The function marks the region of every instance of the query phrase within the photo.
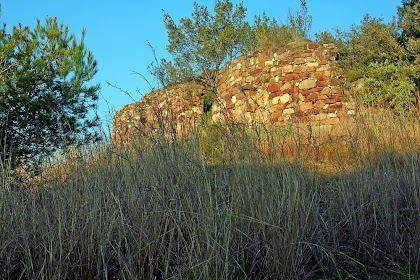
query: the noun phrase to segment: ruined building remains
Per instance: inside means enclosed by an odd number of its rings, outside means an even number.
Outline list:
[[[205,112],[204,99],[207,91],[203,85],[190,81],[166,88],[157,90],[149,93],[135,103],[127,105],[116,113],[114,120],[113,135],[113,143],[127,143],[146,129],[156,129],[162,126],[166,127],[167,131],[176,130],[180,132],[200,123],[205,115],[214,122],[229,122],[247,125],[264,124],[270,127],[276,127],[283,126],[288,123],[307,123],[314,126],[330,128],[354,114],[354,110],[341,80],[337,63],[337,53],[335,44],[321,44],[308,42],[298,46],[292,44],[280,49],[257,52],[251,55],[243,56],[227,63],[226,68],[220,71],[218,92],[212,106]]]

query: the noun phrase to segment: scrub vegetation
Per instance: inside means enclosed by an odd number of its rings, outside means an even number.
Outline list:
[[[16,152],[22,147],[38,147],[10,141],[10,120],[14,115],[0,113],[0,279],[405,279],[420,279],[420,142],[418,32],[419,5],[417,1],[404,0],[398,11],[398,22],[388,23],[367,17],[350,31],[322,31],[316,38],[321,42],[335,42],[338,46],[342,68],[358,106],[354,119],[339,125],[333,134],[303,124],[270,130],[263,127],[243,127],[233,124],[204,123],[181,137],[167,137],[168,133],[158,130],[150,134],[139,131],[139,138],[128,147],[114,146],[105,141],[70,149],[60,157],[56,156],[37,164],[35,171],[25,169],[25,163],[36,150]],[[283,45],[290,40],[307,40],[310,21],[305,1],[301,1],[301,10],[290,14],[288,22],[282,24],[264,15],[256,18],[254,25],[242,22],[246,9],[241,5],[235,7],[227,0],[216,2],[215,14],[198,5],[193,15],[207,17],[204,23],[231,24],[222,15],[228,15],[235,23],[228,28],[249,28],[241,53],[272,47],[272,39]],[[63,90],[85,92],[89,102],[95,97],[97,88],[86,88],[84,83],[94,74],[95,62],[82,43],[74,44],[74,55],[82,60],[72,68],[81,80],[59,80],[61,67],[47,70],[55,72],[37,89],[51,97]],[[18,75],[27,65],[17,66],[16,53],[5,55],[7,37],[3,29],[4,40],[0,42],[1,52],[0,103],[13,96],[12,89],[23,94],[20,81],[30,81],[38,71],[32,67],[33,75],[23,78]],[[180,79],[195,78],[195,71],[218,70],[194,68],[181,52],[175,52],[173,61],[156,60],[150,68],[162,86]],[[186,19],[179,26],[166,14],[165,22],[168,32],[186,37],[183,28],[203,28]],[[82,133],[93,123],[77,123],[75,118],[71,123],[80,129],[81,141],[97,134]],[[62,32],[55,20],[49,19],[46,26]],[[170,42],[169,48],[178,51],[179,38]],[[68,148],[74,134],[62,134]],[[209,94],[214,93],[214,80],[209,80]],[[53,105],[44,101],[36,106],[49,108]],[[204,54],[221,56],[217,49]],[[83,117],[88,107],[81,106],[79,112]],[[17,128],[23,114],[16,114]],[[47,119],[52,128],[60,123]],[[51,155],[52,151],[42,148],[41,152]],[[15,130],[24,134],[25,126]],[[29,95],[18,102],[29,101]],[[16,33],[28,32],[21,28]]]

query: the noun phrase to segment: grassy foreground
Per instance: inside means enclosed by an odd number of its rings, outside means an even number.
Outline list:
[[[230,126],[219,126],[197,131],[177,142],[149,138],[129,149],[115,149],[106,145],[85,149],[68,155],[66,159],[45,169],[42,178],[33,179],[23,188],[11,176],[6,161],[1,164],[0,177],[0,279],[419,279],[420,267],[420,172],[419,117],[408,120],[395,120],[385,113],[362,114],[356,122],[344,125],[338,134],[329,134],[306,127],[273,131],[241,129]]]

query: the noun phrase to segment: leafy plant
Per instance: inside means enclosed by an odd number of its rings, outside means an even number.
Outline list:
[[[349,71],[349,81],[350,83],[360,78],[364,78],[364,87],[361,91],[357,91],[356,94],[361,97],[362,101],[368,105],[388,105],[401,116],[414,109],[418,101],[419,75],[414,65],[400,65],[386,61],[383,63],[372,63],[365,67],[356,67]]]

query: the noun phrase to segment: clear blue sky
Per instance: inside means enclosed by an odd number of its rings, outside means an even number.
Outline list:
[[[19,23],[33,27],[36,23],[36,19],[44,20],[48,16],[57,17],[60,22],[69,26],[71,32],[75,34],[80,38],[82,28],[86,28],[86,45],[91,50],[98,61],[99,71],[92,82],[101,84],[101,96],[98,112],[105,124],[110,123],[114,112],[125,105],[134,102],[128,96],[109,86],[106,82],[114,84],[130,92],[132,97],[137,100],[141,97],[137,90],[142,94],[149,92],[149,87],[139,76],[130,74],[132,70],[147,75],[147,67],[153,58],[151,50],[147,45],[147,40],[155,47],[159,57],[168,57],[165,48],[167,37],[163,22],[163,9],[176,20],[192,14],[194,0],[163,0],[159,1],[125,0],[115,1],[101,0],[1,0],[2,8],[2,13],[0,21],[7,23],[8,29]],[[400,0],[355,0],[349,1],[327,0],[307,0],[308,9],[313,18],[312,33],[337,26],[347,30],[351,25],[359,23],[363,16],[367,13],[375,17],[382,17],[388,22],[397,12],[397,6],[402,4]],[[288,8],[296,11],[299,7],[299,0],[284,1],[280,0],[244,0],[244,6],[248,8],[247,19],[252,23],[254,15],[259,15],[265,11],[268,16],[281,20],[285,20]],[[212,8],[215,0],[197,0],[198,3]],[[233,0],[233,4],[241,1]],[[107,110],[110,105],[111,113]]]

